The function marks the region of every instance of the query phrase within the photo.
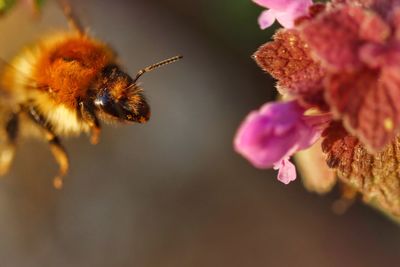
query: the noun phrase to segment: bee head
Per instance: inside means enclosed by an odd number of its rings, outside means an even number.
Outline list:
[[[94,86],[94,92],[93,90],[94,98],[93,103],[100,116],[104,118],[111,118],[123,121],[143,123],[148,121],[150,117],[150,108],[143,95],[142,90],[130,76],[124,72],[116,65],[109,65],[104,68],[100,76]]]

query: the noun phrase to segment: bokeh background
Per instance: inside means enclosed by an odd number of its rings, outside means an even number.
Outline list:
[[[84,24],[88,26],[92,34],[110,43],[118,52],[125,67],[133,74],[142,67],[176,54],[185,55],[184,60],[144,76],[142,81],[153,110],[153,117],[148,124],[104,128],[101,143],[96,146],[90,145],[86,136],[65,140],[71,159],[71,169],[64,189],[58,192],[51,187],[51,180],[57,172],[57,167],[46,144],[37,140],[22,140],[11,173],[0,180],[0,267],[125,266],[154,267],[219,266],[325,266],[397,266],[400,258],[400,228],[377,212],[359,203],[342,216],[335,215],[330,207],[338,196],[335,192],[323,197],[305,191],[299,179],[287,187],[275,180],[275,171],[256,170],[232,150],[232,140],[237,127],[248,112],[274,97],[273,80],[259,70],[250,57],[257,47],[268,40],[271,33],[259,30],[256,21],[261,9],[248,0],[154,0],[76,1],[72,2]],[[49,32],[67,28],[65,19],[55,3],[48,1],[40,18],[35,19],[27,8],[20,6],[0,19],[0,57],[9,60],[25,45]]]

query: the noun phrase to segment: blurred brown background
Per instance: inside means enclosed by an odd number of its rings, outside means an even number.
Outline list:
[[[343,216],[334,215],[330,208],[337,194],[322,197],[305,192],[299,179],[287,187],[275,180],[275,171],[261,171],[253,168],[232,150],[232,139],[237,127],[246,114],[274,96],[273,81],[259,70],[250,56],[271,34],[258,29],[256,19],[261,10],[248,0],[209,0],[187,1],[183,0],[81,1],[72,1],[81,18],[94,35],[110,43],[118,51],[124,65],[133,75],[140,68],[175,54],[183,54],[185,60],[143,76],[142,82],[152,105],[153,116],[149,124],[105,128],[99,145],[91,146],[85,136],[65,142],[71,157],[71,172],[61,193],[51,188],[51,180],[58,170],[46,144],[36,140],[28,140],[21,143],[13,169],[0,183],[0,266],[12,267],[117,266],[175,267],[198,266],[302,266],[306,267],[321,266],[397,266],[400,259],[400,228],[370,208],[357,203]],[[57,5],[49,1],[40,20],[35,20],[26,8],[15,9],[0,20],[0,56],[9,60],[23,45],[48,32],[66,27],[66,22]]]

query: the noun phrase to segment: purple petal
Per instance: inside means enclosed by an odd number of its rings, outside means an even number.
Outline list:
[[[297,134],[293,128],[294,122],[287,124],[291,121],[290,112],[285,112],[285,108],[280,105],[267,104],[263,106],[259,112],[257,111],[251,112],[239,128],[238,132],[235,138],[235,150],[246,158],[257,168],[268,168],[272,167],[274,163],[278,161],[290,151],[293,145],[293,142],[289,142],[285,139],[297,139]],[[285,120],[278,115],[289,115],[288,120]],[[274,138],[277,136],[283,136],[284,134],[287,138]],[[278,107],[280,107],[282,112],[279,112]],[[274,113],[269,112],[275,109]]]
[[[302,128],[309,132],[300,135],[304,138],[300,139],[299,140],[298,145],[298,149],[297,151],[309,148],[312,145],[320,138],[321,134],[323,131],[328,125],[332,120],[332,115],[330,114],[324,114],[326,115],[304,116],[303,115],[303,120],[307,127]]]
[[[295,101],[268,103],[259,110],[251,113],[240,126],[234,141],[235,150],[246,158],[257,168],[269,168],[283,159],[289,157],[296,152],[306,148],[313,144],[319,137],[323,129],[322,124],[325,125],[327,120],[331,119],[326,116],[304,116],[304,109]]]

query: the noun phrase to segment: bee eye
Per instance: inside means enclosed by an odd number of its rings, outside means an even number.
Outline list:
[[[129,99],[124,99],[117,101],[110,95],[108,89],[103,89],[98,93],[93,102],[93,103],[97,110],[113,117],[117,118],[121,120],[135,122],[143,123],[149,120],[150,114],[150,109],[145,99],[141,96],[140,100],[134,103],[129,103]]]
[[[110,97],[106,90],[103,90],[102,93],[98,94],[94,101],[95,106],[106,106],[110,101]]]
[[[116,101],[114,99],[109,93],[108,88],[101,90],[97,95],[93,103],[94,103],[95,107],[111,116],[116,117],[122,119],[126,119],[128,114],[126,109],[125,111],[124,106],[123,104]]]

